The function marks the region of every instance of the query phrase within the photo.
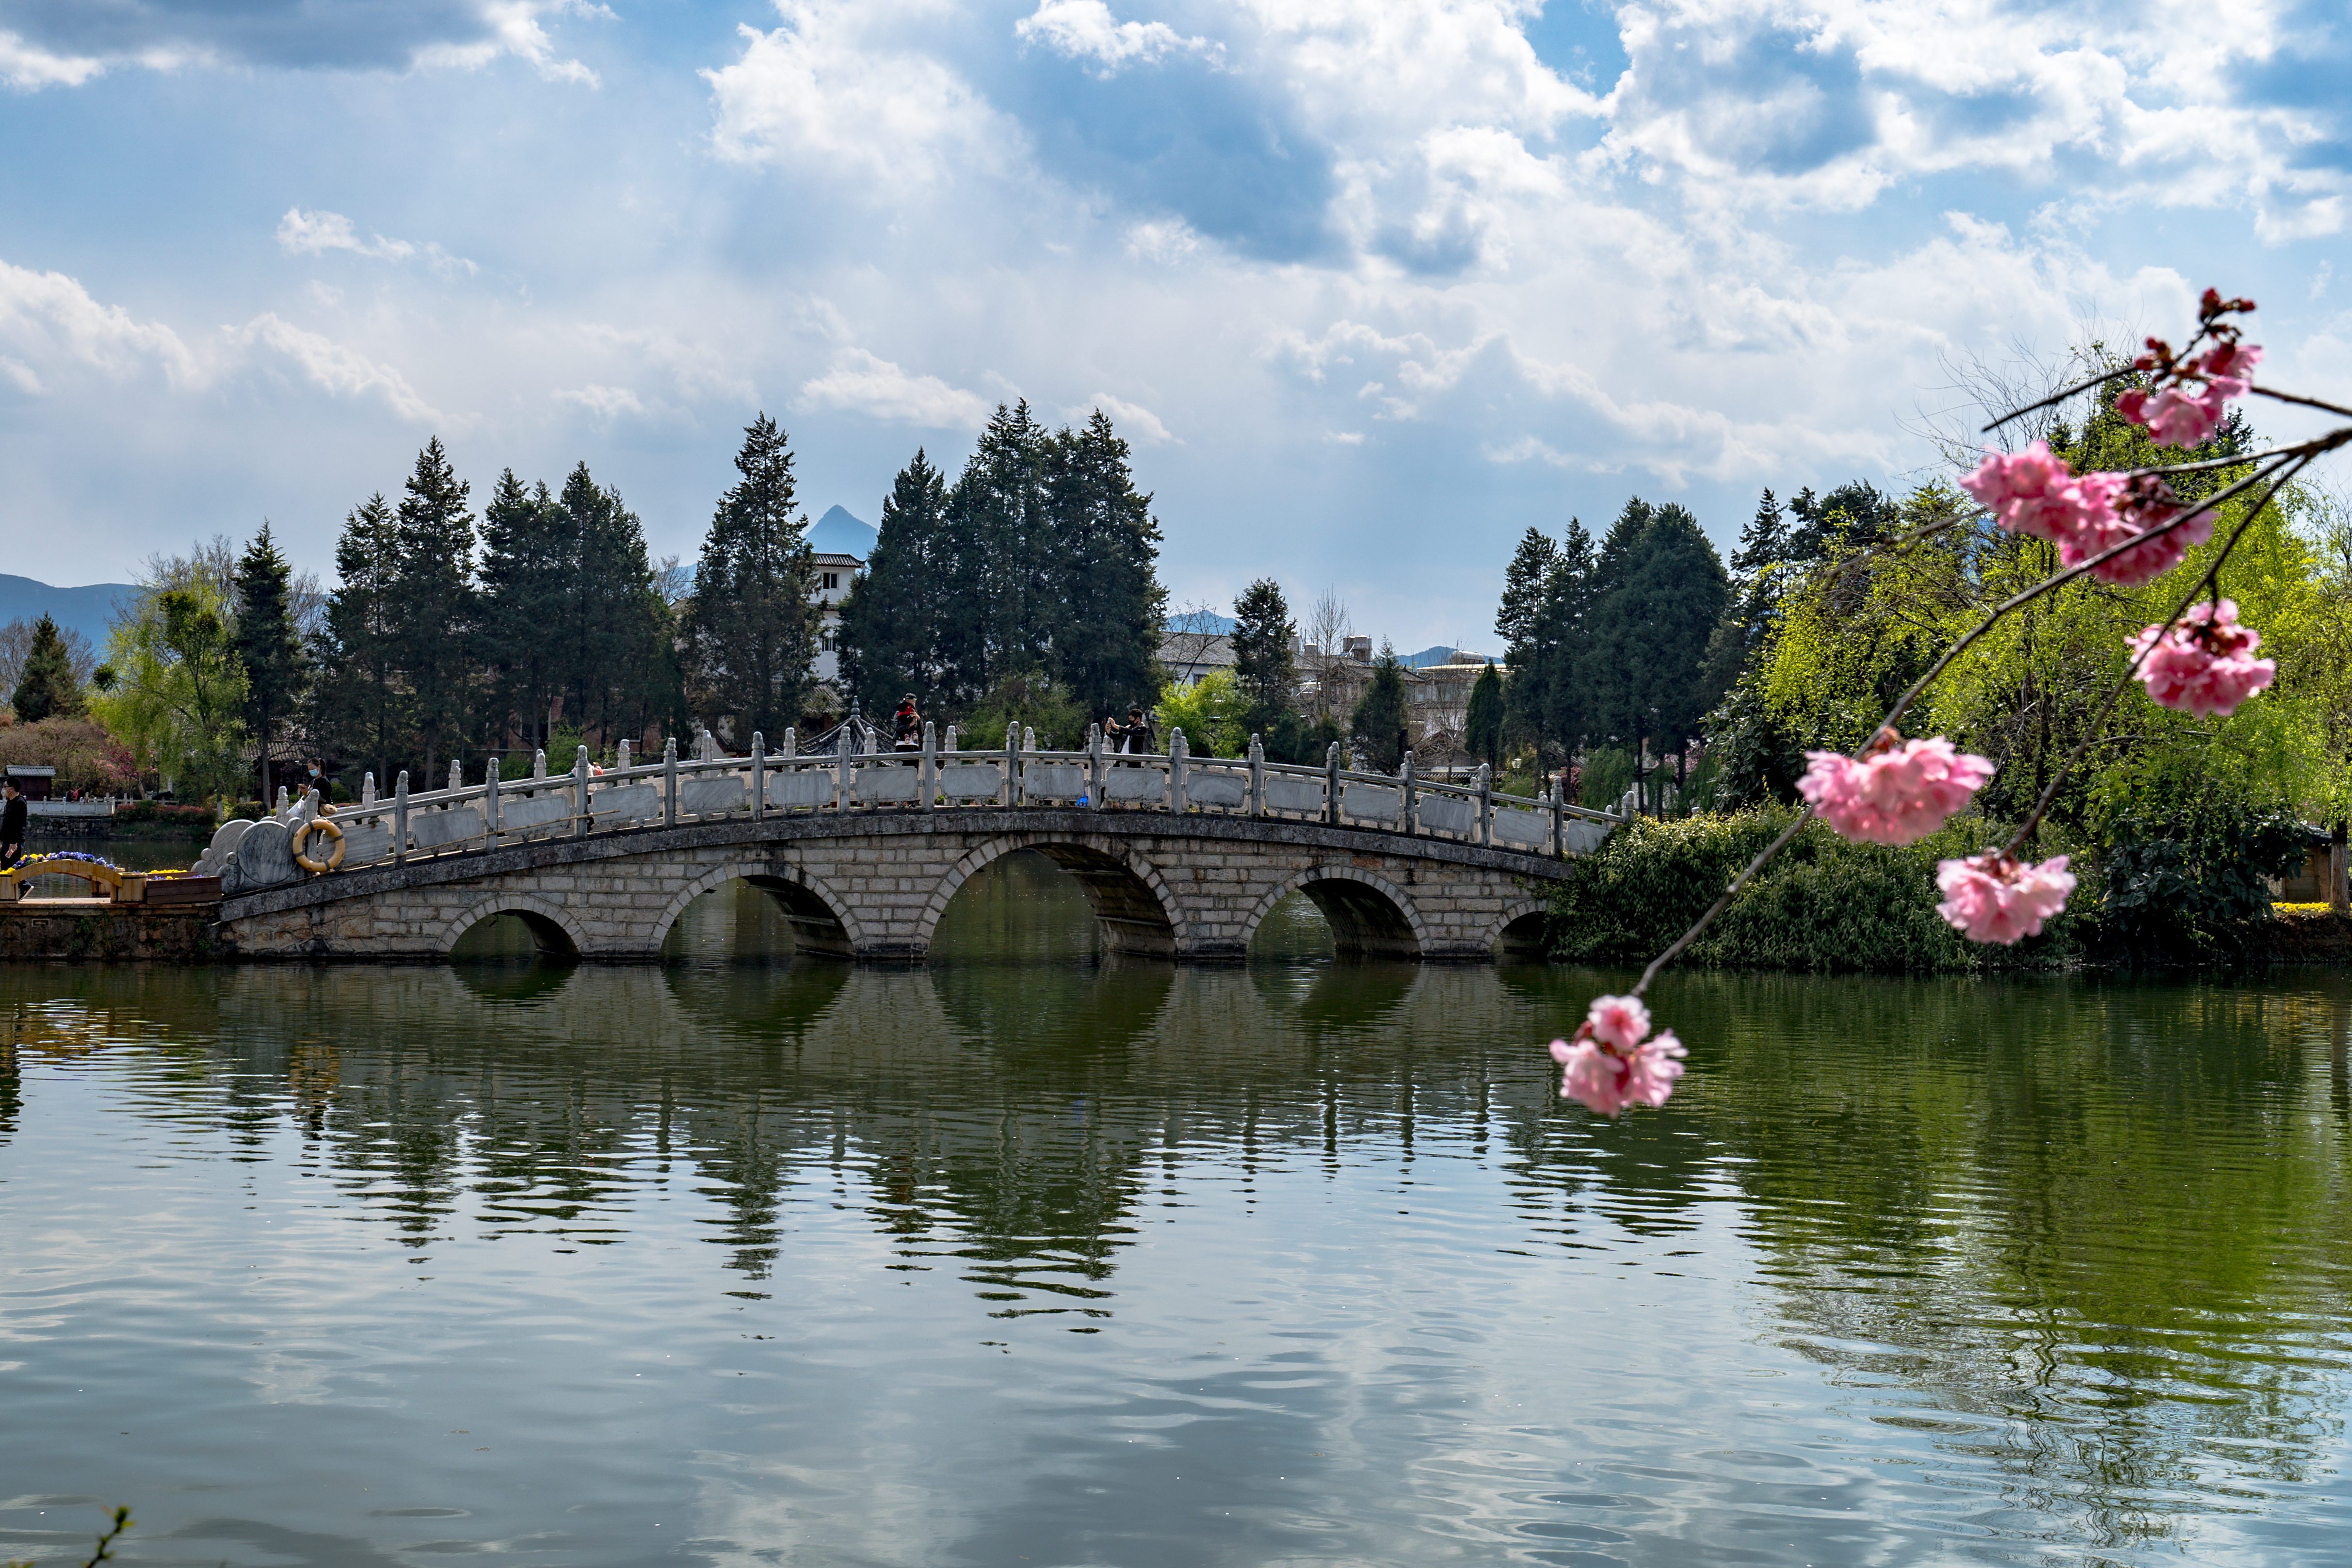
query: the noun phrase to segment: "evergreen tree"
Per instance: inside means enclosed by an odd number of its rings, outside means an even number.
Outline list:
[[[1692,516],[1679,505],[1653,506],[1633,497],[1604,542],[1595,572],[1590,680],[1600,724],[1643,760],[1649,750],[1681,756],[1719,692],[1707,689],[1706,658],[1709,638],[1729,601],[1729,585],[1719,558]]]
[[[1154,663],[1165,620],[1165,593],[1155,575],[1160,531],[1150,511],[1150,496],[1136,491],[1129,462],[1129,447],[1098,408],[1083,428],[1049,438],[1045,473],[1045,572],[1033,574],[1026,591],[1041,596],[1040,613],[1023,617],[1031,623],[1029,650],[1045,654],[1049,674],[1089,713],[1105,716],[1137,702],[1150,707],[1160,687]]]
[[[1756,513],[1743,529],[1740,544],[1732,560],[1733,591],[1729,606],[1711,636],[1707,659],[1707,685],[1719,691],[1729,691],[1767,637],[1772,620],[1780,567],[1789,555],[1790,539],[1785,514],[1769,487],[1763,492]]]
[[[1406,702],[1402,664],[1385,643],[1374,663],[1374,675],[1351,714],[1351,734],[1360,746],[1367,765],[1374,771],[1393,773],[1401,767],[1403,752],[1407,749]]]
[[[1247,725],[1253,731],[1271,737],[1282,719],[1295,710],[1298,678],[1291,647],[1297,633],[1280,586],[1271,578],[1261,578],[1249,584],[1234,602],[1235,626],[1232,634],[1236,679],[1247,704]]]
[[[509,468],[501,473],[482,515],[482,654],[491,674],[489,731],[493,745],[502,742],[510,721],[517,721],[521,744],[541,748],[548,742],[558,690],[559,646],[549,632],[559,625],[572,572],[564,535],[565,517],[543,482],[526,487]]]
[[[625,734],[641,739],[663,682],[661,666],[667,653],[661,632],[664,620],[640,521],[617,493],[598,485],[583,461],[567,479],[558,502],[568,591],[547,631],[557,648],[558,676],[566,720],[573,727],[607,743]],[[792,698],[785,723],[798,717],[798,694]]]
[[[474,518],[468,506],[469,486],[456,477],[437,436],[420,452],[398,509],[394,545],[393,620],[396,667],[405,682],[411,719],[427,777],[462,744],[476,707],[475,679],[480,649],[470,645],[478,610],[473,574]]]
[[[400,679],[399,521],[383,496],[378,492],[349,514],[336,550],[337,585],[328,599],[312,700],[318,727],[343,753],[366,759],[388,791],[395,760],[406,754],[412,737],[409,698]]]
[[[78,716],[85,710],[85,698],[66,640],[51,616],[44,613],[36,622],[20,678],[10,700],[18,721],[33,724],[51,718]]]
[[[1476,678],[1468,700],[1465,733],[1465,747],[1471,754],[1500,772],[1505,711],[1504,683],[1491,658]]]
[[[811,683],[818,617],[810,601],[814,567],[803,518],[796,512],[793,457],[786,434],[764,412],[750,426],[735,463],[742,477],[720,500],[700,552],[692,603],[684,624],[690,695],[708,721],[732,715],[735,744],[747,744],[754,731],[774,737],[797,721]]]
[[[304,652],[294,619],[290,567],[276,548],[267,520],[237,563],[234,582],[236,652],[246,679],[245,721],[257,747],[260,799],[270,799],[270,761],[278,728],[293,715],[306,673]]]
[[[1580,520],[1572,517],[1561,541],[1555,542],[1531,528],[1522,539],[1507,571],[1505,594],[1496,624],[1507,641],[1506,661],[1512,674],[1503,689],[1503,731],[1536,743],[1539,766],[1571,758],[1585,740],[1589,715],[1583,669],[1586,615],[1593,577],[1592,544]]]
[[[877,537],[863,574],[855,581],[840,612],[839,647],[844,686],[873,713],[888,712],[902,693],[914,692],[927,715],[947,701],[938,640],[944,619],[943,591],[953,545],[948,534],[948,488],[944,477],[919,447],[912,461],[898,473],[884,503]]]

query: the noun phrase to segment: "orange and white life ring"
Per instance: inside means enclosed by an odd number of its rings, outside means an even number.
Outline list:
[[[344,834],[339,826],[331,820],[321,817],[304,823],[296,828],[291,842],[294,861],[302,868],[313,874],[323,874],[340,868],[345,854]],[[313,835],[322,835],[331,842],[331,850],[322,861],[306,853],[306,846]]]

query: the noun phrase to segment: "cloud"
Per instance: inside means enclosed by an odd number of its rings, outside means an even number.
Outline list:
[[[716,121],[711,145],[724,161],[784,165],[887,192],[940,183],[954,173],[1000,170],[1023,142],[1022,133],[945,63],[896,35],[892,26],[912,8],[900,0],[778,0],[785,23],[770,32],[741,26],[743,54],[732,64],[700,73],[710,83]]]
[[[1116,22],[1104,0],[1040,0],[1035,12],[1015,23],[1014,35],[1025,42],[1039,41],[1068,58],[1093,60],[1106,78],[1130,63],[1153,63],[1171,54],[1193,54],[1213,58],[1223,56],[1222,47],[1203,38],[1182,37],[1163,22]]]
[[[376,395],[398,417],[415,424],[437,424],[445,417],[423,400],[396,368],[377,363],[358,352],[324,336],[295,326],[267,311],[242,327],[224,330],[224,336],[234,348],[265,351],[289,364],[314,386],[344,398]],[[256,354],[254,363],[268,363]]]
[[[565,13],[610,18],[608,9],[582,0],[346,0],[335,5],[57,4],[55,0],[0,0],[0,79],[17,89],[81,85],[117,66],[164,70],[194,68],[399,71],[434,68],[478,68],[505,55],[523,59],[549,79],[596,86],[596,74],[578,60],[560,57],[542,19]]]
[[[306,212],[297,206],[289,209],[279,222],[275,237],[281,249],[290,255],[320,255],[331,250],[342,250],[363,256],[399,259],[415,254],[416,247],[409,242],[376,236],[370,243],[358,240],[352,220],[342,215],[328,211]]]
[[[172,386],[192,386],[205,376],[196,357],[170,326],[137,321],[121,307],[99,304],[78,280],[58,272],[37,273],[0,261],[0,347],[7,350],[11,380],[27,393],[42,390],[41,368],[94,370],[112,379],[154,372]]]
[[[803,408],[843,410],[886,421],[938,429],[976,429],[985,424],[991,413],[989,403],[976,394],[952,386],[936,376],[913,374],[861,349],[843,350],[826,374],[803,383],[795,403]]]
[[[1098,393],[1086,402],[1065,409],[1065,418],[1082,423],[1097,408],[1110,417],[1121,435],[1132,444],[1145,447],[1184,444],[1170,433],[1161,419],[1150,409],[1104,393]]]
[[[578,388],[560,391],[553,395],[556,401],[582,408],[602,421],[609,422],[622,415],[643,416],[648,411],[633,389],[591,384]]]

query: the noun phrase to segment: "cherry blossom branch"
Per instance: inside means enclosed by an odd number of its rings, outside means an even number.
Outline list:
[[[2032,413],[2054,405],[2081,394],[2133,374],[2136,366],[2128,364],[2091,378],[2004,415],[1983,426],[1980,434],[1990,434],[2003,426]]]
[[[2347,417],[2352,417],[2352,409],[2313,397],[2285,393],[2259,385],[2250,386],[2251,393],[2285,403],[2311,407]]]
[[[2122,677],[2112,685],[2088,723],[2084,735],[2060,766],[2033,807],[2005,845],[2001,853],[2013,857],[2039,826],[2068,777],[2079,763],[2124,691],[2130,686],[2148,657],[2202,595],[2211,588],[2234,547],[2273,500],[2279,489],[2315,459],[2308,456],[2281,472],[2227,539],[2198,582],[2162,624],[2157,636],[2137,646]]]
[[[2256,471],[2143,532],[2042,580],[1998,605],[1901,694],[1866,740],[1849,755],[1857,763],[1895,731],[1895,725],[1922,693],[1956,658],[2012,612],[2116,557],[2188,522],[2267,479],[2273,480],[2259,504],[2237,528],[2204,578],[2167,624],[2168,630],[2210,584],[2239,537],[2267,505],[2279,487],[2324,452],[2352,441],[2352,428],[2253,460]],[[1712,906],[1648,966],[1630,994],[1640,998],[1656,975],[1703,935],[1766,863],[1790,841],[1815,812],[1810,805],[1734,878]],[[2058,785],[2083,752],[2078,746],[2032,817],[2036,825]],[[2100,710],[2102,720],[2121,691],[2119,686]],[[2133,660],[2136,670],[2144,654]]]

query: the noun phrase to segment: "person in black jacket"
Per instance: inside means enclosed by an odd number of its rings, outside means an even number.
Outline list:
[[[23,857],[29,814],[28,807],[15,779],[8,779],[5,785],[5,808],[0,808],[0,869],[5,869],[16,865]]]

